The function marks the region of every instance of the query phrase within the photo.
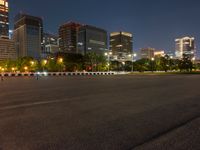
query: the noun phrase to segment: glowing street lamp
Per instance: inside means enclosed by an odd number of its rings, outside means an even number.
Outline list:
[[[34,61],[30,61],[30,63],[32,66],[36,63]]]
[[[131,57],[131,61],[132,63],[131,67],[132,65],[131,69],[132,67],[131,72],[133,72],[133,64],[135,60],[135,59],[137,56],[137,54],[135,53],[133,54],[129,54],[129,57]]]
[[[64,60],[62,59],[64,58],[58,58],[57,63],[60,64],[59,67],[61,73],[62,70],[62,66],[61,65],[62,65]]]
[[[126,64],[123,60],[122,64],[122,68],[125,73],[125,66]]]
[[[108,62],[108,73],[110,70],[110,61],[112,54],[112,52],[107,52],[106,51],[105,56],[107,56]]]
[[[47,60],[43,60],[43,64],[46,65],[47,64]]]
[[[41,64],[42,62],[42,68],[44,72],[44,67],[45,67],[48,61],[46,59],[42,60]]]
[[[25,72],[29,69],[28,68],[26,65],[24,68]]]
[[[63,58],[59,58],[58,61],[60,64],[63,63]]]
[[[193,67],[196,68],[195,63],[196,58],[194,56],[192,59]]]
[[[16,69],[13,67],[10,69],[14,72]]]
[[[151,61],[152,72],[154,72],[154,64],[155,58],[153,56],[151,59],[152,63]]]

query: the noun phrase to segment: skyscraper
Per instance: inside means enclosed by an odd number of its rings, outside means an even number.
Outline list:
[[[132,54],[133,50],[133,35],[131,33],[123,32],[114,32],[110,34],[110,50],[112,50],[113,55],[123,56],[124,55]]]
[[[154,56],[155,49],[153,48],[144,48],[140,49],[140,55],[141,59],[152,59]]]
[[[45,58],[49,56],[58,52],[59,52],[59,37],[57,35],[46,33],[43,34],[42,50],[42,57]]]
[[[89,52],[95,52],[97,54],[104,54],[107,49],[108,42],[107,41],[107,31],[103,29],[99,28],[89,25],[84,25],[79,29],[78,40],[78,47],[79,53],[83,54],[83,55]]]
[[[59,32],[60,44],[59,42],[60,49],[62,52],[69,53],[78,53],[77,45],[78,37],[78,31],[79,29],[82,25],[78,23],[72,22],[67,22],[67,23],[60,26],[59,28]]]
[[[15,41],[16,45],[17,53],[18,53],[18,57],[23,57],[28,56],[32,57],[36,59],[40,59],[41,55],[41,44],[43,39],[42,34],[43,36],[43,23],[42,19],[38,17],[32,16],[25,14],[18,14],[15,18],[14,30],[14,34],[13,37]]]
[[[175,41],[176,45],[175,54],[176,58],[180,59],[182,58],[184,54],[191,58],[195,57],[196,55],[195,40],[195,38],[193,37],[184,37],[182,38],[176,39]]]
[[[7,60],[13,60],[17,58],[16,54],[15,45],[14,41],[9,39],[0,38],[0,61]]]
[[[8,0],[0,0],[0,38],[3,38],[8,39],[9,37],[9,11]]]

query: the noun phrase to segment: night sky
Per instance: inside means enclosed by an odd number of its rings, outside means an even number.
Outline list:
[[[106,29],[109,32],[123,30],[134,34],[134,49],[137,50],[143,47],[153,47],[157,49],[163,49],[169,51],[174,51],[174,39],[180,36],[194,36],[196,39],[198,49],[200,41],[200,0],[10,0],[10,12],[11,28],[13,28],[13,17],[20,11],[33,15],[39,16],[44,19],[44,30],[51,33],[57,33],[58,26],[70,20],[92,25]]]

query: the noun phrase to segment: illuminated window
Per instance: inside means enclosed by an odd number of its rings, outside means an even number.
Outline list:
[[[4,0],[0,0],[0,5],[4,5]]]

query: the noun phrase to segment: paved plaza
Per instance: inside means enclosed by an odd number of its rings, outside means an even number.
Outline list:
[[[38,80],[34,77],[8,77],[2,82],[0,82],[0,150],[198,150],[200,146],[200,75],[163,75],[159,76],[155,75],[123,75],[121,76],[79,76],[57,77],[42,77]]]

